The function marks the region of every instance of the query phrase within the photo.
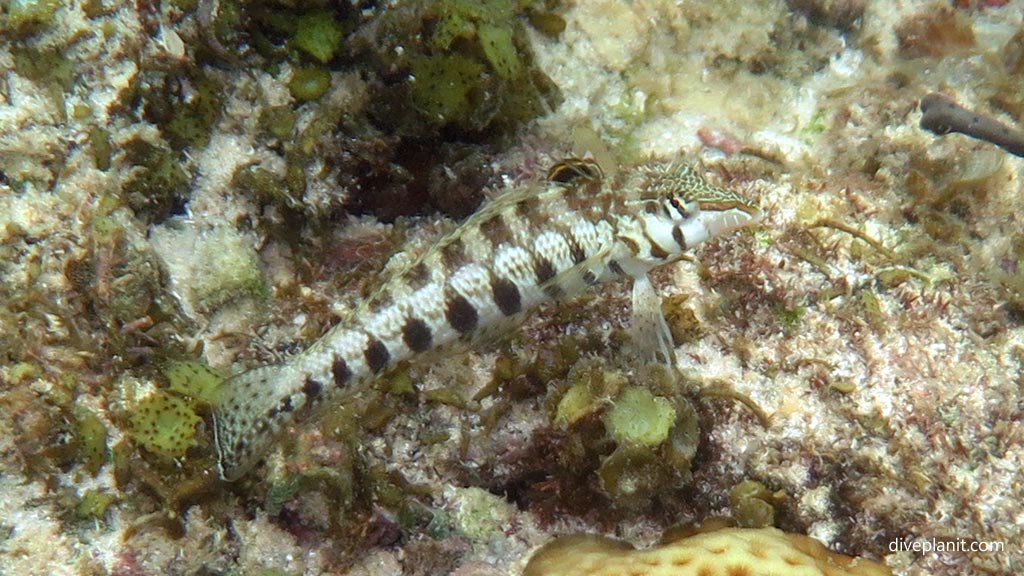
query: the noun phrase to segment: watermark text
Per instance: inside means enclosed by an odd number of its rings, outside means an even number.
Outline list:
[[[897,538],[889,543],[888,548],[890,552],[912,551],[918,553],[944,552],[963,553],[996,553],[1005,551],[1005,543],[1001,541],[983,541],[961,538],[944,538],[940,539],[932,538]]]

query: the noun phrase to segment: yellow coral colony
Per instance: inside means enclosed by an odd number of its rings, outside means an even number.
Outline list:
[[[560,538],[546,545],[536,552],[524,570],[524,576],[892,576],[889,569],[873,561],[848,557],[831,551],[815,540],[802,535],[788,534],[774,528],[724,528],[676,538],[646,550],[636,550],[627,543],[599,536],[579,535]]]

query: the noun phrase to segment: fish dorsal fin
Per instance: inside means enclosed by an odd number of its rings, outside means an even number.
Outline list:
[[[548,170],[547,180],[551,182],[572,185],[599,183],[603,180],[604,174],[597,162],[590,158],[567,157],[556,163]]]

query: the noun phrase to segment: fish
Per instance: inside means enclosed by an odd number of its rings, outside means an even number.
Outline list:
[[[256,368],[234,376],[223,382],[212,416],[220,477],[227,481],[238,480],[255,466],[285,429],[304,423],[330,405],[367,386],[398,363],[449,350],[466,349],[514,330],[543,304],[566,302],[594,286],[616,281],[632,281],[633,327],[642,348],[671,361],[672,340],[661,310],[661,298],[647,276],[651,270],[678,261],[702,243],[759,221],[761,208],[734,191],[711,184],[688,164],[650,161],[623,169],[610,179],[593,159],[569,157],[556,162],[542,179],[504,191],[419,255],[383,278],[379,288],[306,349],[282,363]]]

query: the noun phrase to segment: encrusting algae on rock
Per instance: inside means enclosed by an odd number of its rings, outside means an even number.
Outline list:
[[[526,566],[523,576],[892,576],[889,569],[873,561],[845,556],[831,551],[817,541],[802,535],[785,533],[775,528],[720,528],[711,526],[679,534],[668,533],[661,544],[645,550],[635,550],[629,543],[595,535],[573,535],[554,540],[537,551]]]

